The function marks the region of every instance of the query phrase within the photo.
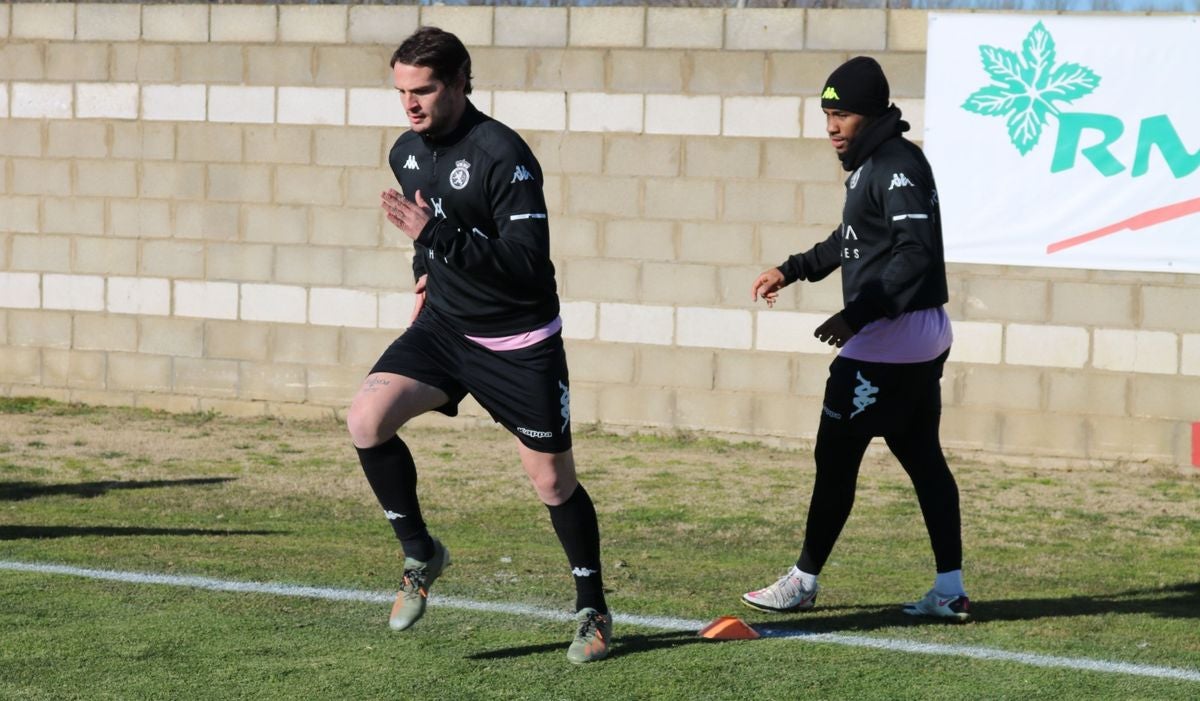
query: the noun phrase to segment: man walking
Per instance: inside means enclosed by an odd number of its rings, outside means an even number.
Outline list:
[[[825,240],[760,275],[752,284],[752,296],[773,306],[780,289],[798,280],[819,281],[841,267],[844,308],[816,328],[815,337],[842,349],[830,368],[814,452],[816,472],[801,555],[793,568],[771,586],[744,594],[741,601],[752,608],[776,613],[812,609],[818,593],[817,579],[850,513],[861,459],[873,437],[882,436],[913,482],[935,556],[936,572],[932,589],[920,600],[904,606],[904,613],[961,621],[969,619],[969,601],[962,582],[962,552],[958,489],[939,445],[940,381],[953,336],[944,307],[948,297],[938,201],[932,171],[921,150],[901,135],[910,128],[889,98],[889,85],[877,61],[859,56],[838,67],[828,79],[821,98],[829,137],[845,171],[849,172],[841,225]]]
[[[540,166],[525,142],[512,130],[478,111],[471,103],[471,59],[458,37],[434,27],[423,27],[406,39],[391,57],[393,78],[411,128],[392,147],[388,160],[402,189],[383,191],[381,204],[389,221],[414,242],[415,307],[410,327],[385,351],[365,379],[348,412],[347,424],[366,476],[405,551],[403,582],[389,618],[392,629],[405,630],[424,616],[429,589],[450,562],[449,550],[430,534],[422,518],[416,491],[417,474],[412,454],[396,432],[412,418],[432,410],[454,417],[458,404],[468,393],[516,438],[521,463],[544,504],[569,561],[576,589],[576,634],[567,654],[572,663],[595,661],[608,655],[612,625],[602,588],[598,518],[588,493],[577,480],[571,445],[568,378]]]

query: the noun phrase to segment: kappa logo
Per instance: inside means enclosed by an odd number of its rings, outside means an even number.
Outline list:
[[[523,427],[517,427],[517,431],[531,438],[543,439],[550,438],[553,436],[552,432],[546,431],[541,431],[530,429]]]
[[[589,577],[592,575],[597,573],[599,571],[583,567],[576,567],[571,570],[574,577]]]
[[[833,86],[827,86],[824,90],[820,99],[839,100],[841,99]]]
[[[533,177],[524,165],[517,165],[511,183],[533,180]]]
[[[862,167],[860,166],[852,175],[848,184],[849,189],[854,189],[858,183],[861,173]]]
[[[908,179],[904,173],[894,173],[888,190],[893,190],[891,189],[914,186],[913,185],[912,181]]]
[[[561,427],[561,432],[565,434],[567,430],[570,420],[570,402],[569,387],[564,382],[560,381],[559,386],[562,392],[560,399],[561,409],[560,415],[563,419],[563,423]]]
[[[409,154],[403,168],[410,170],[419,170],[419,166],[417,161],[414,155]]]
[[[450,173],[449,180],[450,185],[456,190],[460,190],[466,187],[470,179],[470,174],[469,169],[471,164],[464,159],[456,161],[454,170]]]
[[[402,514],[385,509],[384,513],[388,520],[396,520],[403,519],[407,517],[405,514]]]
[[[877,400],[873,395],[878,394],[880,390],[863,377],[861,372],[856,372],[856,378],[860,383],[855,389],[855,397],[853,400],[856,410],[850,414],[850,419],[854,417],[876,402]]]

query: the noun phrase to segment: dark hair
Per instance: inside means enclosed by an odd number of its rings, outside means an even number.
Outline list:
[[[472,93],[471,76],[471,61],[469,53],[458,37],[437,27],[426,26],[420,28],[402,42],[391,57],[390,66],[394,67],[397,63],[431,68],[435,79],[449,86],[461,76],[465,78],[465,95]]]

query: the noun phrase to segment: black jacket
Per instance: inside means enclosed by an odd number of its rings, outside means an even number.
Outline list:
[[[415,200],[417,190],[434,210],[434,216],[416,239],[413,269],[415,279],[428,273],[426,304],[462,333],[484,336],[504,336],[536,329],[552,321],[560,313],[553,267],[550,257],[547,209],[542,191],[543,177],[540,166],[527,145],[517,133],[468,104],[458,126],[449,134],[433,139],[408,131],[399,138],[390,151],[389,162],[405,196]]]
[[[872,321],[885,317],[893,318],[905,312],[940,306],[948,301],[940,215],[933,173],[921,149],[900,135],[908,125],[899,119],[899,110],[894,107],[860,134],[845,165],[854,171],[845,183],[847,193],[841,223],[829,237],[804,253],[791,256],[779,267],[788,284],[797,280],[818,281],[841,266],[843,293],[843,317],[856,332]]]

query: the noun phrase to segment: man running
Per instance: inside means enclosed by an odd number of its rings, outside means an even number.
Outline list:
[[[577,478],[571,447],[568,380],[540,165],[525,142],[511,129],[478,111],[471,103],[471,58],[457,36],[433,27],[423,27],[406,39],[391,57],[393,77],[411,128],[392,147],[388,160],[402,190],[383,191],[381,204],[389,221],[414,242],[415,304],[411,326],[385,351],[365,379],[348,411],[347,424],[366,477],[405,551],[403,582],[389,618],[392,629],[406,630],[424,615],[429,589],[450,562],[449,550],[430,534],[422,517],[416,492],[417,474],[411,452],[396,432],[412,418],[433,410],[454,417],[458,404],[468,393],[517,439],[518,454],[564,548],[576,588],[576,634],[566,656],[573,663],[596,661],[608,655],[612,626],[602,586],[598,524],[593,502]]]

